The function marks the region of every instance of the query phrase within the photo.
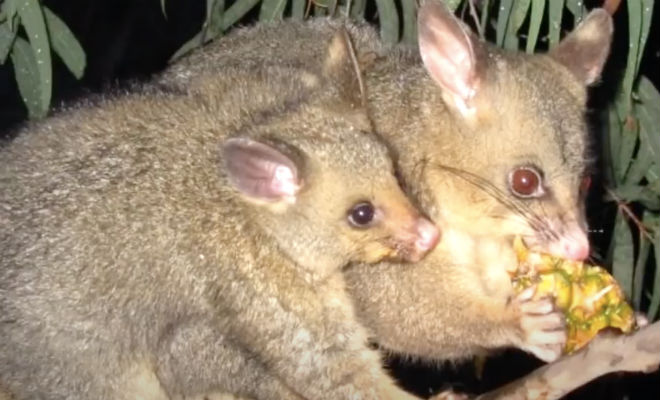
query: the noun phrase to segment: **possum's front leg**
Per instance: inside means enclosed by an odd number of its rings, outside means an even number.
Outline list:
[[[342,273],[336,273],[320,283],[312,285],[295,276],[287,276],[286,271],[290,267],[271,264],[251,276],[253,283],[241,285],[238,293],[224,293],[231,296],[236,295],[240,302],[234,303],[233,318],[228,322],[229,336],[254,354],[274,376],[280,377],[284,383],[305,398],[321,400],[351,399],[355,398],[379,400],[415,398],[398,388],[384,372],[379,354],[366,346],[367,336],[364,328],[356,322],[352,304],[345,290]],[[237,284],[227,289],[236,291]],[[270,282],[267,284],[259,284],[254,282]]]

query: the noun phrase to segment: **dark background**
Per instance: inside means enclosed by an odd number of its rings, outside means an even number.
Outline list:
[[[69,0],[49,0],[43,2],[65,21],[79,40],[87,55],[88,64],[83,79],[78,82],[54,56],[53,105],[55,109],[61,104],[92,93],[110,90],[136,80],[144,80],[165,67],[170,56],[187,40],[198,32],[204,19],[206,2],[201,0],[166,0],[167,18],[162,14],[159,0],[121,0],[109,1]],[[541,363],[521,352],[510,350],[488,359],[482,380],[475,377],[473,364],[469,362],[459,365],[396,359],[390,359],[388,364],[399,381],[410,390],[425,396],[450,386],[458,390],[479,393],[494,388],[523,375]],[[660,372],[649,375],[615,374],[598,380],[570,395],[570,399],[634,399],[657,398],[660,391]],[[591,106],[594,129],[598,133],[598,110],[604,108],[613,96],[626,62],[627,36],[627,18],[624,1],[616,15],[615,43],[600,86],[593,89]],[[0,68],[0,138],[9,136],[28,115],[20,99],[11,66],[9,62]],[[603,225],[603,221],[612,221],[613,206],[603,204],[597,178],[588,206],[590,225],[595,232],[591,238],[595,248],[604,254],[610,239],[611,226]],[[656,6],[641,72],[652,80],[656,87],[660,86],[659,10],[660,6]],[[245,21],[255,17],[257,6]],[[375,15],[375,10],[368,10],[367,15]],[[595,134],[596,146],[600,137]],[[586,2],[591,6],[600,2]]]

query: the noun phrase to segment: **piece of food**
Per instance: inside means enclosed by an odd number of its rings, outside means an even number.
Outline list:
[[[521,238],[515,238],[514,247],[518,260],[518,269],[512,273],[512,282],[515,290],[519,292],[537,283],[536,298],[552,295],[558,308],[565,312],[568,338],[564,351],[570,353],[580,348],[590,341],[603,328],[617,328],[624,333],[630,333],[635,327],[635,316],[620,287],[613,277],[601,267],[580,262],[561,259],[550,255],[531,252],[525,246]]]

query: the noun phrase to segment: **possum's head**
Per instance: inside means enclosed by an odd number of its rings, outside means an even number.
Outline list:
[[[402,191],[394,174],[394,168],[387,148],[372,132],[363,102],[364,91],[348,36],[342,30],[332,40],[319,79],[318,89],[309,96],[310,101],[290,108],[261,126],[252,127],[248,135],[226,140],[223,150],[224,166],[230,183],[255,212],[256,218],[264,230],[279,243],[279,247],[302,265],[313,268],[330,263],[336,267],[351,261],[375,262],[385,258],[396,258],[411,261],[419,260],[436,244],[439,234],[437,228],[419,213]]]
[[[428,167],[438,172],[436,192],[438,204],[448,222],[476,235],[511,237],[520,235],[531,248],[569,259],[584,259],[590,254],[583,207],[584,192],[589,180],[587,173],[588,162],[587,133],[585,118],[586,86],[597,79],[608,54],[612,31],[611,17],[603,10],[595,10],[565,39],[544,56],[500,51],[481,42],[443,6],[433,1],[427,1],[420,11],[419,27],[421,56],[428,73],[440,88],[447,115],[455,121],[450,144],[438,143]]]

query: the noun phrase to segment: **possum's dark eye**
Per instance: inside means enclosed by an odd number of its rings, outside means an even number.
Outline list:
[[[375,209],[373,205],[369,202],[360,202],[351,208],[348,213],[348,219],[349,223],[355,227],[360,228],[366,228],[373,222],[375,214]]]
[[[541,175],[536,168],[528,166],[518,167],[511,171],[508,178],[508,182],[509,188],[514,195],[522,198],[541,197],[544,193]]]

